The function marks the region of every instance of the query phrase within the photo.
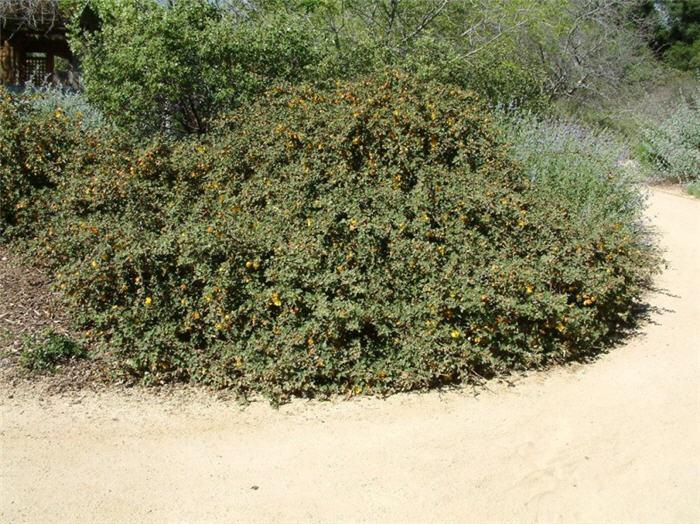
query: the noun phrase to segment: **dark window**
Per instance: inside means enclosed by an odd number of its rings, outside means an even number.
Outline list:
[[[38,52],[30,52],[26,54],[25,60],[24,77],[24,82],[32,81],[37,84],[43,83],[46,79],[49,73],[48,68],[48,58],[46,53]]]

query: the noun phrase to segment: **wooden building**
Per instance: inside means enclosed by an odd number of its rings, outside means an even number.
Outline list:
[[[66,26],[55,0],[2,0],[0,10],[0,84],[12,86],[22,86],[29,82],[36,84],[49,83],[77,87],[77,64],[66,39]]]

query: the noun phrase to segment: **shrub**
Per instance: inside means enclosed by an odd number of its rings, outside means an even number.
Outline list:
[[[547,194],[546,198],[559,202],[564,201],[569,209],[594,228],[603,227],[606,222],[631,221],[639,212],[641,197],[636,182],[640,177],[635,173],[627,170],[631,157],[622,140],[615,133],[589,126],[571,119],[542,119],[526,114],[511,116],[500,114],[500,119],[508,140],[512,145],[512,157],[522,165],[522,172],[538,190]]]
[[[700,181],[700,91],[696,90],[685,100],[681,101],[678,108],[668,117],[658,122],[649,122],[643,128],[643,140],[640,147],[642,159],[647,163],[656,177],[663,180],[670,180],[687,184]]]
[[[25,346],[20,355],[19,365],[30,372],[53,372],[57,365],[67,363],[72,359],[83,358],[88,354],[83,346],[71,338],[61,334],[57,333],[52,330],[46,330],[40,334],[37,338],[25,340]]]
[[[263,99],[224,118],[211,135],[171,143],[156,140],[135,149],[123,138],[106,142],[97,134],[86,134],[61,181],[41,210],[54,225],[36,221],[31,248],[38,260],[54,266],[58,283],[84,332],[128,372],[149,382],[180,379],[233,388],[238,392],[261,391],[277,400],[293,395],[400,391],[462,380],[474,372],[481,374],[530,367],[584,355],[600,348],[630,315],[656,260],[638,223],[640,209],[629,186],[621,187],[615,173],[605,171],[584,214],[574,192],[563,198],[540,179],[532,181],[526,157],[516,162],[482,101],[472,94],[392,73],[322,91],[306,87],[273,89]],[[560,176],[578,178],[574,164]]]
[[[494,105],[513,106],[540,112],[548,101],[548,96],[545,91],[546,77],[543,71],[532,64],[513,61],[517,46],[513,43],[509,46],[503,45],[478,53],[468,61],[463,58],[461,53],[452,46],[429,38],[422,38],[416,42],[414,47],[400,60],[401,66],[423,80],[440,83],[474,91]]]
[[[60,185],[66,185],[66,178],[71,176],[76,155],[86,151],[81,145],[88,134],[99,138],[91,142],[92,146],[113,140],[114,130],[101,114],[78,93],[65,92],[51,87],[30,87],[24,94],[18,95],[0,88],[0,241],[8,224],[15,227],[14,235],[19,236],[19,228],[34,225],[46,218],[49,193]]]
[[[152,0],[129,2],[98,0],[92,2],[100,16],[101,30],[94,33],[76,31],[72,43],[82,58],[83,78],[88,99],[103,111],[115,123],[137,134],[167,133],[174,135],[205,132],[221,111],[229,110],[265,88],[270,81],[307,79],[306,70],[319,60],[312,40],[318,31],[302,22],[290,27],[249,16],[236,18],[214,3],[206,0],[182,0],[166,4]]]
[[[649,44],[670,66],[683,70],[691,71],[700,67],[700,6],[697,2],[682,0],[660,0],[652,2],[650,1],[640,2],[637,8],[646,19]]]
[[[696,182],[687,186],[686,189],[690,194],[697,198],[700,198],[700,182]]]
[[[59,179],[65,175],[65,169],[79,137],[78,129],[80,125],[76,115],[65,113],[59,105],[53,112],[46,111],[48,101],[40,95],[35,98],[23,96],[16,96],[0,88],[0,236],[7,225],[16,224],[20,216],[26,216],[29,222],[36,222],[37,217],[30,218],[28,214],[35,213],[41,207],[34,205],[41,189],[56,186]]]
[[[47,120],[58,111],[71,120],[79,122],[81,131],[98,131],[104,128],[109,128],[111,124],[107,121],[102,113],[93,105],[88,102],[82,92],[58,88],[49,85],[41,86],[29,86],[25,87],[31,98],[31,108],[37,118]]]

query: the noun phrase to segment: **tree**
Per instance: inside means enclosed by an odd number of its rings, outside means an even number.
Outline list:
[[[186,0],[170,1],[167,5],[151,0],[95,0],[93,4],[101,22],[101,30],[93,33],[74,31],[72,42],[82,60],[83,80],[88,98],[115,122],[140,134],[163,132],[174,134],[205,133],[217,115],[240,104],[250,95],[261,90],[273,80],[297,80],[304,76],[307,66],[316,62],[313,45],[314,34],[301,27],[283,28],[257,23],[247,12],[246,17],[238,17],[220,6],[205,0]]]
[[[656,1],[645,1],[640,4],[639,10],[644,16],[649,27],[649,44],[655,52],[672,66],[683,70],[700,69],[700,0],[658,0]]]

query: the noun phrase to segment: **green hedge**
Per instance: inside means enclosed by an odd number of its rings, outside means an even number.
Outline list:
[[[38,263],[49,263],[82,331],[126,373],[152,381],[185,380],[232,388],[240,394],[258,390],[278,401],[293,395],[344,393],[386,393],[460,381],[474,372],[484,374],[526,368],[586,355],[597,350],[629,319],[646,281],[658,264],[644,229],[638,227],[641,209],[636,203],[621,210],[600,197],[609,212],[582,217],[573,198],[552,199],[515,160],[483,103],[475,95],[391,73],[321,92],[308,87],[274,89],[261,100],[222,119],[212,134],[173,143],[158,140],[135,146],[127,138],[82,131],[80,140],[67,139],[69,164],[50,174],[51,186],[36,185],[28,172],[20,176],[33,190],[5,236],[30,246]],[[2,109],[22,119],[21,102],[9,102]],[[614,173],[609,173],[608,196],[619,191]],[[20,167],[25,160],[16,155],[10,159]]]

